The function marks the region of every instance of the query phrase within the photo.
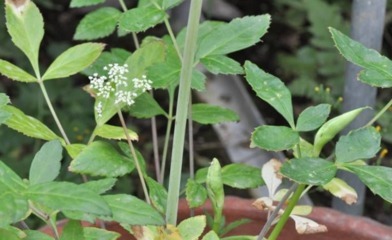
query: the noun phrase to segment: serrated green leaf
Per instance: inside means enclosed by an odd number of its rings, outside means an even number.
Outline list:
[[[329,28],[336,46],[342,55],[349,61],[355,64],[364,68],[360,73],[358,79],[363,82],[372,86],[381,87],[392,87],[392,61],[385,57],[381,55],[376,51],[372,49],[367,48],[362,44],[351,39],[342,33],[335,29]]]
[[[163,214],[166,212],[167,198],[167,192],[163,185],[160,184],[153,179],[147,176],[145,179],[149,190],[150,200],[151,198],[152,203],[155,208],[156,209]]]
[[[162,3],[162,8],[165,10],[167,10],[176,6],[183,2],[185,0],[163,0]]]
[[[119,20],[119,27],[124,30],[131,32],[135,32],[136,33],[145,31],[150,28],[160,23],[165,19],[166,15],[165,10],[159,9],[152,5],[146,5],[144,6],[138,7],[127,11],[123,13]]]
[[[88,145],[82,144],[69,144],[65,146],[66,149],[71,158],[73,159]]]
[[[281,80],[276,77],[265,72],[254,64],[249,61],[245,61],[245,67],[246,79],[256,93],[258,97],[265,101],[269,104],[283,116],[287,121],[292,128],[295,126],[294,121],[292,103],[291,97],[291,93]]]
[[[298,132],[295,131],[290,128],[282,126],[276,126],[262,125],[264,126],[257,127],[252,134],[251,139],[251,147],[258,147],[270,151],[278,151],[287,150],[293,148],[297,144],[298,144],[300,140]]]
[[[118,126],[114,126],[106,124],[105,124],[101,126],[97,126],[94,131],[94,134],[103,138],[109,139],[122,140],[126,140],[127,138],[123,128]],[[127,128],[128,134],[130,136],[131,140],[138,140],[138,135],[133,131]]]
[[[197,70],[194,69],[192,72],[191,84],[191,88],[198,91],[204,91],[205,89],[206,76],[201,72]],[[179,78],[178,79],[179,81]]]
[[[86,187],[99,194],[102,194],[106,192],[112,188],[115,184],[117,180],[116,178],[104,178],[106,179],[92,180],[82,184],[83,185]]]
[[[49,182],[53,181],[57,177],[60,172],[62,156],[62,148],[61,144],[59,140],[52,140],[52,141],[45,143],[37,153],[34,158],[31,165],[29,175],[29,180],[32,185],[40,183]]]
[[[37,82],[37,79],[22,69],[18,67],[7,61],[0,59],[0,73],[10,79],[22,82]]]
[[[379,166],[353,165],[346,164],[345,166],[356,174],[361,180],[373,193],[378,195],[382,197],[382,198],[392,204],[392,169],[387,167]]]
[[[0,93],[0,108],[10,103],[10,98],[4,93]]]
[[[134,164],[128,159],[124,156],[119,153],[113,146],[108,143],[100,141],[95,141],[86,147],[71,163],[69,167],[70,171],[78,173],[87,174],[94,176],[115,177],[122,176],[126,174],[131,172],[134,168]]]
[[[158,115],[163,115],[167,117],[168,117],[168,115],[161,107],[155,99],[148,93],[143,93],[136,99],[134,104],[130,107],[128,108],[129,114],[137,118],[151,118]]]
[[[45,234],[38,231],[32,230],[26,230],[24,231],[26,234],[26,238],[23,239],[26,240],[53,240],[55,239]]]
[[[119,194],[115,195],[108,195],[104,196],[105,201],[107,202],[112,210],[113,214],[113,220],[120,223],[124,223],[134,225],[164,225],[165,221],[158,211],[156,211],[153,207],[149,205],[145,202],[133,196],[124,194]]]
[[[39,10],[35,4],[31,1],[5,1],[6,13],[6,23],[8,31],[12,38],[13,43],[27,56],[35,71],[35,72],[39,72],[39,66],[38,62],[39,50],[42,39],[44,35],[44,24],[42,16]]]
[[[63,211],[67,210],[72,211],[77,211],[99,215],[106,216],[111,216],[111,210],[102,197],[88,188],[82,185],[78,185],[73,183],[67,182],[49,182],[47,183],[38,184],[30,186],[25,195],[31,200],[38,203],[48,207],[54,210],[59,210]]]
[[[46,80],[64,78],[73,75],[81,71],[87,67],[95,61],[99,56],[103,50],[105,44],[97,43],[84,43],[72,47],[68,49],[55,59],[53,63],[49,67],[41,79]]]
[[[0,192],[1,190],[0,197],[0,217],[1,219],[0,224],[0,228],[7,226],[10,224],[15,223],[22,220],[28,216],[29,209],[28,201],[24,196],[20,194],[14,193],[14,190],[10,189],[3,185],[4,183],[0,178]]]
[[[302,131],[311,131],[316,129],[322,125],[327,119],[329,115],[331,108],[332,107],[328,104],[319,104],[319,105],[306,108],[299,116],[297,121],[296,130],[301,132]]]
[[[225,122],[230,122],[237,121],[239,120],[239,116],[233,111],[229,109],[224,108],[207,104],[200,103],[198,104],[193,104],[192,107],[192,120],[199,123],[204,124],[215,124]]]
[[[18,240],[22,239],[18,236],[17,232],[9,230],[9,229],[0,228],[0,240]]]
[[[266,33],[270,23],[270,15],[266,14],[265,15],[253,16],[247,16],[242,18],[238,18],[233,20],[228,24],[222,25],[217,28],[202,39],[201,39],[199,47],[196,54],[197,58],[203,58],[207,56],[212,55],[226,54],[240,50],[246,48],[255,44],[260,41],[260,38]]]
[[[107,36],[111,34],[116,30],[117,22],[121,15],[121,13],[118,9],[111,7],[103,7],[88,14],[82,19],[77,27],[75,34],[73,38],[76,40],[90,40],[102,38]]]
[[[30,116],[26,115],[21,111],[13,106],[8,105],[1,108],[11,114],[11,116],[5,123],[8,127],[30,137],[46,140],[48,141],[58,139],[63,140],[48,128],[48,127],[38,120]]]
[[[203,232],[206,225],[206,217],[203,215],[199,215],[201,216],[197,216],[186,219],[181,222],[180,223],[177,228],[178,228],[180,235],[183,239],[192,240],[196,240],[200,237]]]
[[[189,207],[191,208],[195,208],[203,205],[207,199],[207,192],[206,188],[199,183],[192,179],[188,179],[186,186],[186,199]]]
[[[88,67],[82,71],[83,74],[92,76],[92,75],[96,73],[100,76],[102,76],[106,74],[108,72],[104,70],[104,67],[109,65],[110,64],[116,63],[120,65],[123,65],[128,58],[129,58],[131,54],[130,52],[120,48],[113,48],[109,51],[106,51],[101,54],[95,62]]]
[[[86,239],[84,236],[83,232],[83,228],[80,222],[78,221],[73,220],[69,220],[65,226],[64,226],[60,240],[84,240]]]
[[[319,158],[300,158],[296,159],[292,159],[284,163],[281,168],[280,171],[284,176],[289,178],[292,180],[302,184],[317,185],[325,185],[333,179],[336,174],[337,168],[332,162]]]
[[[214,74],[243,74],[243,69],[241,65],[236,61],[226,56],[222,55],[214,55],[212,56],[208,56],[200,60],[202,64],[206,67],[207,70]]]
[[[350,162],[361,159],[363,160],[371,158],[375,156],[380,149],[381,137],[380,133],[376,131],[375,127],[366,127],[351,131],[347,136],[341,136],[339,140],[336,145],[336,150],[335,150],[337,162]]]
[[[358,108],[342,114],[329,120],[320,127],[320,128],[315,135],[313,147],[314,146],[313,154],[314,156],[318,156],[320,154],[321,150],[325,144],[331,140],[350,123],[363,111],[366,107],[362,108]]]
[[[86,240],[114,240],[118,239],[121,235],[119,233],[110,231],[103,229],[90,227],[87,227],[83,228],[84,232],[84,236]]]
[[[82,7],[97,5],[98,4],[103,3],[107,0],[72,0],[70,4],[70,6],[71,8]]]
[[[234,188],[243,189],[251,188],[255,188],[260,186],[264,184],[264,182],[261,176],[261,169],[259,168],[239,163],[235,163],[227,165],[222,168],[222,180],[224,184]]]

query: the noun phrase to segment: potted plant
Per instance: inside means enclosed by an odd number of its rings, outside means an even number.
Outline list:
[[[202,0],[192,0],[187,27],[176,36],[172,33],[166,12],[183,1],[179,0],[139,1],[138,7],[128,10],[121,0],[122,11],[108,7],[100,8],[89,14],[82,20],[75,34],[76,40],[90,40],[111,34],[117,26],[119,35],[132,34],[137,49],[132,53],[116,48],[103,52],[105,45],[100,43],[81,43],[61,53],[42,74],[39,62],[39,49],[44,33],[44,22],[39,10],[31,0],[5,0],[6,25],[13,42],[27,57],[33,69],[31,73],[5,60],[0,60],[0,73],[13,80],[38,84],[60,133],[56,133],[36,118],[27,115],[13,105],[5,94],[0,95],[1,123],[30,137],[47,141],[37,153],[32,161],[28,179],[23,180],[4,163],[0,161],[0,236],[10,239],[116,239],[120,234],[104,229],[109,222],[115,222],[138,239],[263,239],[272,225],[276,225],[267,239],[277,239],[289,217],[294,219],[297,231],[301,233],[326,232],[326,226],[300,216],[311,212],[310,207],[296,206],[299,198],[313,186],[319,186],[351,204],[356,200],[355,190],[334,176],[338,168],[356,173],[372,191],[391,202],[390,182],[383,180],[390,178],[392,171],[388,168],[366,165],[362,160],[376,155],[379,150],[380,134],[370,125],[351,132],[337,141],[334,154],[324,158],[323,147],[367,107],[357,109],[328,120],[330,105],[322,104],[304,109],[295,122],[290,93],[281,81],[248,61],[243,66],[225,55],[255,44],[267,32],[270,20],[269,15],[249,16],[233,20],[228,23],[207,21],[199,25]],[[199,209],[196,216],[178,217],[180,197],[180,184],[187,119],[206,124],[238,120],[237,115],[230,110],[204,104],[190,104],[190,89],[203,90],[205,75],[194,67],[199,63],[214,74],[243,74],[257,95],[272,106],[287,120],[289,127],[264,125],[256,128],[251,137],[251,146],[273,151],[292,150],[293,157],[286,161],[271,160],[261,169],[241,164],[232,164],[222,167],[216,158],[208,168],[198,170],[194,177],[188,179],[185,188],[187,207]],[[45,86],[46,81],[68,77],[80,72],[89,75],[90,84],[84,89],[96,100],[93,108],[96,125],[88,143],[71,143],[51,102]],[[267,184],[269,195],[254,201],[252,209],[260,216],[269,211],[269,216],[259,236],[249,236],[244,233],[236,238],[223,236],[234,228],[248,223],[247,219],[235,219],[225,222],[225,204],[224,185],[239,188],[252,188]],[[168,122],[161,162],[155,161],[156,174],[153,178],[148,171],[143,156],[132,144],[139,136],[128,128],[123,112],[136,117],[153,119],[158,115],[166,116]],[[392,85],[388,73],[378,70],[390,66],[390,61],[354,42],[335,30],[331,29],[336,44],[344,56],[367,69],[361,79],[377,86],[385,87]],[[143,200],[128,194],[106,194],[116,182],[116,178],[130,173],[136,170],[145,196]],[[72,159],[69,170],[82,176],[85,182],[81,184],[56,180],[60,168],[63,148]],[[12,225],[25,219],[33,214],[47,224],[53,233],[50,237],[38,231],[18,229]],[[147,36],[139,43],[136,34],[162,22],[166,25],[169,35],[161,38]],[[162,186],[172,124],[175,119],[168,188]],[[166,112],[148,91],[164,88],[169,98],[169,108]],[[353,53],[344,49],[353,47],[356,53],[366,54],[382,63],[365,62],[357,59]],[[60,232],[57,226],[57,219],[60,212],[69,220]],[[70,5],[76,7],[94,5],[95,1],[73,0]],[[300,137],[300,133],[317,130],[312,143]],[[278,189],[283,177],[293,181],[291,189]],[[107,124],[116,114],[121,126]],[[208,198],[208,212],[200,212]],[[378,76],[375,82],[369,75]],[[177,87],[178,95],[175,103]]]

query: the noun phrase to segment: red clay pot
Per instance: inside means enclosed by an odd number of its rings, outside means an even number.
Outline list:
[[[315,207],[310,215],[306,216],[321,224],[326,225],[329,231],[324,233],[305,235],[300,235],[296,233],[294,226],[294,222],[290,219],[287,223],[278,240],[392,240],[392,228],[383,225],[377,222],[367,218],[350,216],[328,208],[319,207]],[[256,209],[251,205],[254,200],[248,199],[243,199],[235,197],[226,197],[225,204],[224,214],[228,223],[242,218],[247,218],[253,221],[231,231],[228,235],[257,235],[263,225],[266,221],[266,215]],[[121,240],[129,240],[134,238],[117,224],[111,223],[106,223],[106,229],[118,232],[122,234]],[[189,217],[189,209],[185,200],[181,200],[179,206],[179,220]],[[211,213],[211,206],[208,202],[204,207],[195,210],[196,215],[204,214],[206,211]],[[51,231],[49,227],[43,227],[41,231],[51,235]],[[58,226],[60,233],[66,221],[60,221]],[[92,224],[84,223],[85,227]]]

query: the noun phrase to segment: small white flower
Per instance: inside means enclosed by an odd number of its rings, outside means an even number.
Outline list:
[[[133,84],[133,89],[129,91],[130,84],[130,80],[125,76],[129,72],[127,64],[121,65],[117,63],[113,63],[103,67],[103,70],[107,71],[107,76],[100,76],[96,73],[89,77],[90,83],[91,88],[95,90],[97,96],[107,99],[114,93],[115,99],[115,104],[124,103],[129,106],[135,103],[134,99],[139,95],[144,92],[152,89],[152,81],[148,79],[144,74],[141,79],[137,78],[132,79],[131,81]],[[102,102],[100,102],[96,105],[95,109],[99,117],[102,116],[103,108]]]

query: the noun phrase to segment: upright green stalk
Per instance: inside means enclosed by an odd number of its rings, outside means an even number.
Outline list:
[[[300,184],[294,193],[292,198],[290,199],[289,203],[276,226],[275,227],[269,237],[268,240],[276,240],[277,238],[280,234],[290,215],[293,209],[296,205],[304,190],[306,185],[304,184]]]
[[[167,223],[170,224],[176,225],[177,219],[177,213],[181,174],[184,146],[185,131],[187,119],[189,99],[190,99],[191,81],[193,66],[193,62],[195,53],[199,22],[202,4],[202,0],[192,0],[191,3],[186,35],[184,55],[180,78],[179,91],[177,102],[175,126],[173,140],[173,144],[171,162],[169,182],[166,218]]]

